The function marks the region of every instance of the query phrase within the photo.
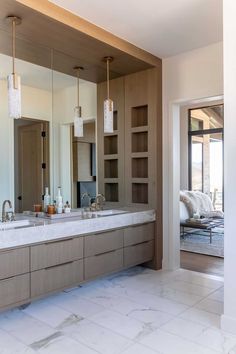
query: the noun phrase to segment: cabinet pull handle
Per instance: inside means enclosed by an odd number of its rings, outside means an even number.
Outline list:
[[[45,243],[46,246],[51,245],[57,243],[61,243],[71,241],[75,238],[71,237],[63,240],[53,240],[55,241]]]
[[[74,263],[74,261],[70,261],[68,262],[67,262],[55,265],[46,267],[47,268],[43,268],[46,270],[59,267],[62,266]]]
[[[132,247],[139,245],[146,244],[150,242],[151,241],[153,240],[148,240],[146,241],[140,242],[132,245]]]
[[[95,256],[99,256],[107,254],[116,252],[116,250],[110,250],[112,251],[108,251],[97,254],[95,254]]]

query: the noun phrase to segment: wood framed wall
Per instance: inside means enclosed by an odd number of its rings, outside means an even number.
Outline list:
[[[98,129],[97,133],[99,170],[98,168],[98,191],[104,194],[108,204],[120,206],[134,206],[138,208],[154,208],[157,212],[155,254],[154,263],[151,265],[156,269],[160,269],[162,265],[162,146],[162,80],[160,68],[153,68],[133,74],[117,79],[111,80],[111,96],[115,105],[114,134],[103,134],[103,102],[106,97],[106,83],[102,83],[98,84]],[[106,164],[111,164],[111,172],[115,170],[116,176],[113,175],[109,176],[105,173]]]

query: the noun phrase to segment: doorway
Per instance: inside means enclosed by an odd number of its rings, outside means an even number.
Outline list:
[[[20,213],[24,211],[28,211],[33,210],[34,204],[42,204],[42,198],[46,186],[49,186],[49,172],[50,168],[49,163],[49,122],[34,119],[22,118],[22,119],[14,121],[14,169],[15,191],[15,211]]]
[[[184,195],[189,195],[195,203],[195,207],[199,206],[198,214],[206,211],[207,216],[199,227],[192,222],[192,227],[185,227],[186,234],[181,233],[180,242],[180,247],[181,253],[180,258],[181,266],[185,268],[197,271],[220,275],[222,276],[223,270],[224,244],[224,231],[223,212],[224,208],[223,165],[224,136],[223,131],[224,122],[223,103],[217,104],[212,103],[206,106],[201,105],[185,107],[184,112],[180,113],[180,139],[181,143],[180,150],[180,189]],[[180,209],[180,224],[190,225],[183,221],[183,211],[185,212],[185,205],[181,196]],[[214,223],[216,227],[208,229]],[[181,130],[185,124],[185,131]],[[192,191],[190,196],[188,191]],[[199,191],[203,194],[199,196]],[[183,118],[186,122],[183,124]],[[210,240],[209,234],[212,235]]]

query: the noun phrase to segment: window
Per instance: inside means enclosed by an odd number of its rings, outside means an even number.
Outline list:
[[[216,209],[223,210],[223,105],[218,105],[216,106],[199,108],[189,110],[189,189],[192,190],[201,191],[207,194],[211,197],[213,204]]]

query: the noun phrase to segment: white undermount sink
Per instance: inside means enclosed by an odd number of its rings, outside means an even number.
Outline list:
[[[31,222],[30,221],[26,219],[27,220],[20,220],[5,222],[0,222],[0,230],[12,229],[13,228],[29,226],[31,225]]]

